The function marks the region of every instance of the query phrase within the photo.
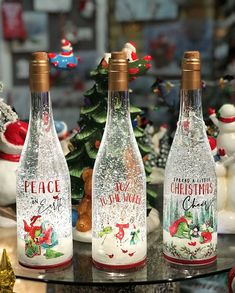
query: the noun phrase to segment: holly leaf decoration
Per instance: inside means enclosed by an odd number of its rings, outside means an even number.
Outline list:
[[[136,138],[141,137],[145,134],[144,133],[143,129],[137,126],[137,127],[134,128],[133,131],[134,129],[134,134]]]
[[[89,163],[86,160],[82,159],[84,160],[79,160],[71,161],[71,163],[67,166],[69,167],[69,171],[70,175],[75,177],[80,178],[82,174],[83,170],[89,167]]]
[[[93,135],[97,130],[97,127],[93,126],[94,125],[90,125],[86,124],[88,125],[84,125],[80,132],[76,135],[76,139],[78,140],[82,140],[87,139]]]
[[[134,106],[130,106],[130,113],[133,114],[137,114],[142,112],[143,111],[139,108]]]
[[[96,159],[96,156],[98,152],[98,150],[95,146],[95,142],[92,140],[93,141],[89,141],[85,143],[85,148],[88,155],[91,159]]]
[[[84,149],[84,147],[82,146],[78,148],[66,155],[66,160],[69,161],[75,160],[78,159],[79,156],[83,153]]]
[[[106,122],[107,114],[107,108],[102,106],[101,106],[97,108],[95,112],[91,115],[95,122],[102,124],[104,124]]]
[[[151,152],[151,147],[149,145],[143,144],[139,142],[138,141],[138,145],[140,150],[143,155]]]
[[[89,114],[93,112],[100,106],[100,102],[96,103],[98,104],[94,104],[89,106],[85,106],[81,108],[80,114]]]

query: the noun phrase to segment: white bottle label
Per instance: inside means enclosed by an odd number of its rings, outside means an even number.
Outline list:
[[[166,179],[164,189],[164,210],[163,233],[163,248],[165,256],[171,261],[182,260],[182,263],[194,264],[203,264],[212,261],[216,257],[217,237],[216,202],[216,185],[211,178],[188,178],[175,177]]]
[[[124,181],[120,182],[116,182],[112,185],[113,189],[104,194],[95,194],[96,201],[93,206],[95,218],[93,221],[92,257],[97,263],[112,265],[125,265],[134,264],[143,261],[146,256],[146,206],[145,195],[139,193],[137,188],[132,181]],[[143,185],[140,190],[143,192]]]
[[[71,221],[71,205],[67,188],[62,185],[59,179],[54,180],[43,180],[39,181],[35,180],[28,180],[24,179],[18,186],[17,207],[18,235],[18,255],[19,261],[26,265],[33,266],[47,266],[59,264],[68,261],[72,256],[72,244]]]

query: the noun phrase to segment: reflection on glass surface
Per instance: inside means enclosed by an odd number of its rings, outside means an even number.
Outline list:
[[[6,229],[0,228],[0,251],[4,248],[6,248],[15,272],[16,276],[20,278],[40,281],[67,284],[80,284],[78,285],[90,284],[99,285],[100,283],[107,284],[121,283],[123,284],[131,282],[135,284],[160,283],[183,280],[198,277],[202,277],[222,272],[229,271],[235,264],[235,235],[219,235],[218,242],[218,261],[211,265],[203,267],[191,267],[172,265],[165,260],[162,255],[162,231],[156,231],[148,236],[148,256],[146,265],[141,269],[135,271],[121,272],[110,272],[99,270],[92,265],[91,252],[91,245],[87,243],[74,242],[74,252],[73,263],[70,267],[50,270],[35,270],[25,268],[19,265],[16,256],[16,229]]]

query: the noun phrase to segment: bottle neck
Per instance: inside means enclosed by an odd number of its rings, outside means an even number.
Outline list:
[[[129,94],[128,90],[124,90],[126,91],[109,91],[108,94],[108,122],[110,122],[109,119],[114,119],[115,117],[115,122],[117,122],[122,119],[123,120],[130,120],[129,103]]]
[[[32,92],[31,95],[31,99],[30,120],[30,124],[34,124],[35,126],[40,127],[41,130],[49,131],[53,122],[53,117],[51,104],[50,93],[48,92]]]
[[[182,89],[181,92],[180,97],[181,95],[180,104],[180,111],[179,120],[186,119],[184,118],[189,118],[192,116],[196,117],[199,119],[203,119],[202,110],[201,91],[201,89],[197,89],[191,90]]]

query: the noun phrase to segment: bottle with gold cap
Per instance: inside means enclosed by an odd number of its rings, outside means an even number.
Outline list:
[[[144,265],[146,256],[146,181],[143,163],[133,131],[130,115],[129,108],[128,77],[128,62],[124,52],[113,52],[109,61],[108,90],[108,110],[106,124],[104,133],[95,163],[92,181],[92,256],[94,264],[98,267],[103,269],[114,270],[127,269]]]
[[[200,56],[199,51],[189,51],[184,53],[182,64],[182,80],[180,98],[180,113],[176,131],[167,162],[165,170],[164,191],[163,224],[163,250],[165,258],[171,262],[186,265],[205,265],[216,261],[217,237],[217,214],[216,210],[217,192],[217,184],[214,161],[211,152],[206,132],[206,128],[203,120],[201,95]]]
[[[17,207],[17,229],[18,259],[21,264],[31,268],[42,269],[52,268],[68,264],[71,260],[73,255],[72,236],[71,213],[71,202],[70,179],[68,168],[57,136],[54,124],[49,89],[49,66],[47,54],[44,52],[34,52],[30,62],[29,73],[31,96],[31,103],[29,127],[24,147],[22,153],[19,167],[17,171],[17,195],[16,199]]]

